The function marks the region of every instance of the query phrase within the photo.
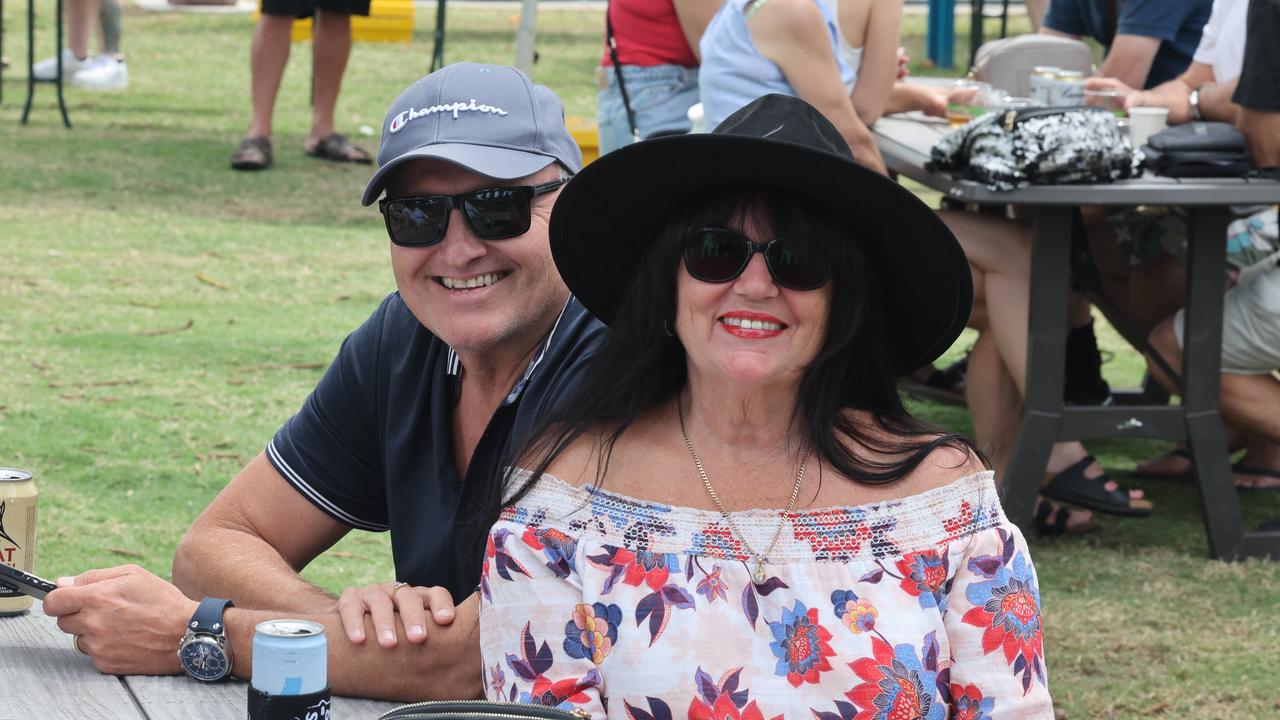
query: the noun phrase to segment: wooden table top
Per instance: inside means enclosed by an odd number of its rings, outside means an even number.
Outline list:
[[[185,720],[242,720],[246,717],[248,683],[238,679],[212,684],[201,683],[184,676],[109,676],[98,673],[88,657],[73,651],[69,637],[57,628],[55,619],[45,615],[38,599],[30,611],[14,617],[0,617],[0,720]],[[338,720],[374,720],[400,703],[333,697],[332,717]]]

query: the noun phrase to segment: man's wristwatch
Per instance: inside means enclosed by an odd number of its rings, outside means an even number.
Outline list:
[[[233,665],[233,655],[231,646],[227,638],[223,618],[225,609],[233,605],[230,600],[215,598],[205,598],[200,604],[188,623],[186,632],[180,643],[178,655],[182,667],[192,677],[203,682],[215,682],[230,675]]]
[[[1196,86],[1191,92],[1188,97],[1189,107],[1189,112],[1191,120],[1199,122],[1204,120],[1200,107],[1200,96],[1201,86]]]

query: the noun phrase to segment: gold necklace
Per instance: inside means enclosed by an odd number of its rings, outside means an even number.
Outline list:
[[[731,515],[726,509],[712,485],[687,431],[682,393],[677,395],[677,400],[679,423],[683,439],[697,469],[705,488],[729,527],[756,563],[752,576],[756,584],[764,583],[766,579],[765,565],[770,561],[768,557],[773,551],[779,539],[788,515],[792,512],[802,484],[811,449],[806,450],[800,464],[791,496],[765,553],[757,553],[748,543],[744,533],[738,528]]]

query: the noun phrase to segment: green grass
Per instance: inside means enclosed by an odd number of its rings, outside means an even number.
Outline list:
[[[0,129],[0,464],[34,469],[42,492],[40,571],[50,575],[133,561],[167,577],[174,544],[197,513],[300,404],[343,338],[393,287],[379,217],[357,203],[369,170],[319,163],[300,153],[307,126],[308,44],[296,45],[276,112],[276,167],[264,174],[232,173],[225,162],[248,122],[248,46],[252,26],[247,16],[153,15],[128,8],[125,41],[133,83],[125,94],[94,94],[68,89],[73,130],[59,126],[50,86],[40,86],[30,126],[17,125],[26,72],[12,66],[5,74]],[[1079,539],[1031,540],[1044,592],[1047,651],[1055,699],[1074,718],[1248,718],[1277,716],[1280,566],[1255,561],[1233,564],[1209,561],[1195,493],[1189,487],[1147,484],[1160,510],[1150,520],[1102,520],[1102,531]],[[339,127],[358,136],[360,126],[379,127],[389,100],[426,70],[430,50],[431,12],[421,12],[413,45],[358,45],[353,52],[339,110]],[[592,70],[600,51],[601,20],[598,11],[541,11],[537,78],[563,95],[570,115],[594,116]],[[513,58],[516,10],[451,10],[448,58],[508,62]],[[306,573],[329,590],[391,578],[387,538],[355,532]],[[1121,471],[1169,446],[1164,442],[1089,442],[1109,468]],[[1106,369],[1114,385],[1132,385],[1141,376],[1141,361],[1105,326],[1101,344],[1115,356]],[[6,3],[6,52],[16,64],[25,58],[25,3]],[[919,402],[921,416],[967,432],[967,414]],[[36,0],[42,16],[40,57],[52,52],[52,2]],[[1280,514],[1277,497],[1248,498],[1249,521]],[[917,60],[923,57],[923,18],[908,18],[905,43]],[[957,58],[966,58],[964,21],[959,22]]]

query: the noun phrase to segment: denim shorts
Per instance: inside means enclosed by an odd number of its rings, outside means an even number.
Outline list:
[[[691,124],[687,116],[688,109],[699,101],[698,76],[697,69],[673,65],[662,65],[647,67],[623,65],[622,72],[628,96],[634,114],[638,132],[641,138],[662,134],[690,132]],[[600,150],[601,155],[633,142],[626,111],[613,67],[600,66],[596,70],[598,89],[597,98],[597,115]]]

